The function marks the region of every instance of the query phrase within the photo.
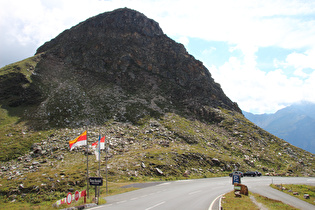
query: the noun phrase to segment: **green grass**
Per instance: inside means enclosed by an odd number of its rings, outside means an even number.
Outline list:
[[[0,154],[0,161],[8,161],[16,158],[23,155],[30,150],[31,145],[44,139],[54,131],[45,131],[35,132],[30,129],[26,126],[24,122],[20,122],[25,111],[25,107],[10,107],[6,105],[7,101],[3,100],[0,105],[0,147],[2,151]],[[34,70],[36,65],[39,61],[41,59],[41,55],[37,55],[26,59],[6,66],[0,69],[0,76],[11,73],[20,73],[24,74],[27,79],[31,82],[31,76]]]
[[[283,203],[280,201],[271,199],[264,196],[258,195],[260,194],[251,193],[251,195],[253,195],[257,201],[257,202],[261,203],[270,210],[276,210],[280,209],[287,210],[294,210],[298,208],[296,208],[291,206]]]
[[[235,191],[231,191],[223,196],[223,198],[221,202],[223,210],[224,209],[243,210],[243,209],[254,210],[259,209],[259,208],[250,198],[250,196],[254,196],[257,202],[262,204],[266,207],[271,210],[276,210],[280,209],[289,210],[293,210],[297,209],[289,205],[285,204],[280,201],[275,200],[262,196],[261,195],[249,192],[249,196],[242,195],[241,197],[235,197],[234,192]]]
[[[1,68],[0,71],[0,75],[4,75],[10,73],[20,73],[24,74],[29,81],[32,82],[31,77],[32,74],[38,62],[40,61],[42,54],[39,54],[32,57],[30,57],[21,61],[10,64]]]
[[[6,109],[4,109],[0,107],[0,127],[2,130],[5,126],[9,125],[11,126],[18,122],[18,120],[21,119],[17,116],[11,116],[9,115],[9,111]]]
[[[251,200],[249,196],[245,196],[243,195],[240,197],[235,197],[234,192],[235,191],[232,191],[224,195],[221,201],[221,204],[223,209],[242,210],[259,210],[259,209]]]
[[[16,118],[15,117],[6,119],[8,124],[0,126],[0,148],[2,148],[2,152],[0,154],[0,161],[8,161],[16,158],[23,155],[28,152],[33,144],[39,142],[47,137],[54,132],[53,130],[36,132],[30,130],[22,123],[13,123]],[[10,124],[8,121],[12,121]]]
[[[280,190],[283,192],[298,198],[311,204],[315,205],[315,186],[307,185],[288,184],[281,184],[282,189],[278,187],[274,184],[271,184],[271,188],[272,187],[275,189]],[[310,198],[311,199],[306,199],[304,198],[304,194],[309,194]],[[299,194],[297,195],[293,195],[293,192],[297,192]]]
[[[51,195],[51,199],[46,198],[46,201],[43,201],[39,203],[33,202],[22,202],[17,200],[16,202],[12,202],[5,200],[1,200],[0,203],[0,209],[42,209],[46,210],[50,209],[54,209],[53,204],[57,201],[61,199],[65,198],[68,192],[67,192],[59,194]],[[106,189],[105,180],[103,186],[100,187],[100,196],[99,205],[107,203],[106,202],[106,196],[109,196],[123,193],[135,190],[139,189],[131,187],[129,188],[125,188],[123,187],[134,183],[135,182],[124,182],[118,183],[112,182],[108,182],[108,193],[106,193]],[[60,205],[57,209],[63,209],[77,206],[85,204],[84,203],[84,198],[79,198],[78,202],[72,201],[71,205],[65,204]],[[91,186],[89,188],[89,198],[87,198],[86,203],[93,203],[96,201],[94,200],[95,194],[95,187]],[[35,202],[35,198],[38,197],[36,194],[34,194],[27,197],[33,197]],[[77,189],[75,190],[81,191],[86,189],[84,186],[83,188]]]

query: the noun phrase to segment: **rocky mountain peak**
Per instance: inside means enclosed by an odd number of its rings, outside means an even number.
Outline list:
[[[69,30],[65,31],[57,37],[49,42],[46,43],[37,50],[36,54],[46,51],[51,48],[66,41],[71,42],[80,41],[85,41],[84,37],[85,38],[90,38],[96,36],[101,36],[105,34],[115,36],[119,34],[127,36],[133,33],[139,34],[152,37],[162,35],[164,34],[158,23],[153,20],[148,18],[143,14],[134,10],[126,8],[122,8],[113,11],[100,14],[89,19],[73,27]]]
[[[131,9],[125,8],[121,8],[123,9],[118,9],[111,12],[105,13],[99,15],[89,19],[85,24],[92,25],[99,28],[103,28],[106,31],[110,30],[114,30],[120,33],[127,33],[131,32],[132,33],[136,32],[148,36],[158,36],[164,34],[162,30],[157,22],[153,20],[148,18],[143,14],[137,11]],[[80,27],[80,25],[77,26]]]
[[[124,8],[98,15],[78,24],[70,29],[63,32],[54,39],[46,43],[38,49],[36,54],[43,54],[42,59],[37,65],[33,79],[39,86],[44,100],[31,117],[45,124],[73,126],[73,122],[80,125],[88,119],[94,123],[100,123],[112,118],[127,121],[136,121],[145,116],[158,116],[169,112],[173,112],[187,116],[201,118],[207,121],[219,120],[213,109],[222,108],[241,112],[236,103],[232,102],[224,93],[219,84],[215,83],[210,73],[203,64],[188,53],[182,44],[177,43],[165,35],[157,22],[134,10]]]

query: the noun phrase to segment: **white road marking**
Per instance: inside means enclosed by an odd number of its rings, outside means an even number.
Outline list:
[[[144,210],[149,210],[161,205],[165,203],[165,201],[164,201],[162,202],[161,202],[157,204],[146,209]]]
[[[124,201],[120,201],[115,204],[119,204],[127,202],[127,200],[122,200]]]
[[[178,182],[191,182],[193,180],[177,180],[179,181],[175,181]]]
[[[159,186],[171,184],[170,182],[165,182],[167,183],[162,183],[156,186]]]
[[[201,192],[201,190],[197,190],[199,191],[196,191],[188,193],[190,195],[191,195]]]
[[[207,210],[212,210],[213,208],[213,206],[216,200],[222,197],[224,194],[219,195],[217,198],[215,198],[209,207],[209,209]]]
[[[92,209],[97,209],[105,207],[103,206],[96,206],[98,207],[89,208]],[[111,204],[106,204],[106,207],[113,205]]]

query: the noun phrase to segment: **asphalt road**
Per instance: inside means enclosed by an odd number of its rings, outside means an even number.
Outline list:
[[[172,210],[176,209],[187,210],[213,210],[219,208],[219,201],[220,195],[224,194],[234,189],[232,183],[231,177],[223,177],[219,178],[212,178],[192,180],[185,180],[166,182],[156,183],[148,187],[118,195],[105,197],[107,204],[92,208],[94,209],[113,210],[122,210],[126,209],[137,210],[157,210],[161,209],[166,210]],[[242,183],[248,186],[249,191],[257,193],[287,203],[300,209],[315,209],[314,205],[309,204],[294,197],[273,189],[268,186],[272,183],[277,184],[308,184],[315,185],[315,178],[309,178],[296,177],[292,178],[280,177],[242,177]]]

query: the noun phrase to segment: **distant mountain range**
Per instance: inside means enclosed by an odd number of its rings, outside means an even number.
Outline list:
[[[285,140],[293,145],[301,148],[310,152],[315,153],[315,104],[308,102],[304,102],[302,103],[294,104],[280,110],[273,114],[254,114],[243,111],[245,117],[260,127],[273,134]]]

